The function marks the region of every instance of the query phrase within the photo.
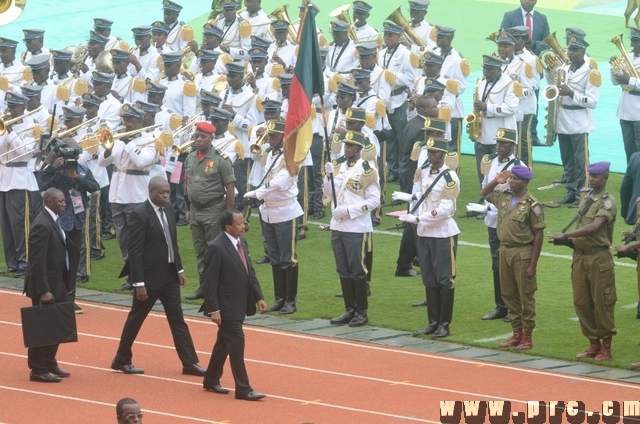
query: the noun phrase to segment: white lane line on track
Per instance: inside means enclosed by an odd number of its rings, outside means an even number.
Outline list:
[[[520,372],[547,376],[574,381],[581,381],[618,387],[640,390],[640,385],[624,383],[610,380],[584,377],[576,375],[525,368],[479,360],[458,358],[444,354],[433,354],[409,350],[411,348],[391,348],[363,342],[360,343],[319,336],[314,336],[280,330],[275,330],[258,327],[247,324],[242,328],[247,331],[288,337],[360,348],[365,349],[396,353],[403,355],[421,357],[464,364],[477,365]],[[128,309],[121,307],[117,308],[94,303],[83,303],[78,303],[84,306],[128,313]],[[211,320],[203,319],[185,318],[185,321],[190,323],[212,325]],[[148,315],[156,318],[167,319],[162,312],[152,312]],[[0,289],[0,294],[22,295],[15,291],[8,291]],[[0,321],[0,324],[22,325],[20,323]],[[204,353],[210,355],[209,351]]]
[[[5,390],[29,394],[33,394],[60,399],[76,401],[86,403],[103,406],[113,409],[114,404],[82,398],[55,394],[19,388],[0,385],[0,389]],[[159,411],[151,410],[146,408],[143,410],[144,414],[153,414],[167,417],[176,418],[192,421],[214,424],[224,424],[223,422],[213,421],[210,419],[205,419],[180,415]]]
[[[300,404],[324,406],[330,408],[393,418],[399,420],[405,420],[435,424],[441,423],[438,421],[433,421],[419,418],[363,409],[327,403],[321,401],[300,399],[296,398],[271,394],[267,394],[268,398],[271,398],[293,402]],[[145,374],[138,374],[125,377],[127,377],[151,379],[202,387],[202,383],[200,383]],[[90,369],[100,371],[115,373],[112,369],[63,361],[58,361],[60,364]],[[0,355],[4,355],[14,357],[26,359],[26,355],[17,354],[0,351]],[[148,343],[139,343],[145,345],[173,350],[174,346],[167,346]],[[96,403],[103,404],[102,402],[90,401]],[[210,419],[203,422],[212,422]],[[108,338],[101,335],[100,338]],[[321,370],[315,370],[318,372],[324,372]],[[92,336],[87,334],[82,334],[86,336]],[[110,403],[109,407],[114,407]],[[372,381],[377,379],[370,378]],[[437,387],[436,390],[442,390]],[[277,365],[281,364],[271,363]],[[333,373],[340,375],[340,373]]]

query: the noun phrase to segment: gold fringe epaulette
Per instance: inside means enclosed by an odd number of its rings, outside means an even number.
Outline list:
[[[238,140],[236,140],[235,151],[238,156],[239,159],[243,159],[245,155],[245,150],[243,144]]]
[[[260,163],[263,168],[266,166],[266,162],[269,152],[271,152],[272,148],[271,147],[267,147],[264,152],[262,152],[260,159]]]
[[[459,89],[459,82],[453,79],[447,79],[446,81],[445,88],[446,90],[455,95],[459,95],[460,94]]]
[[[460,160],[459,156],[457,152],[448,152],[445,156],[445,165],[451,169],[454,170],[458,169],[458,168],[460,164]]]
[[[361,158],[365,161],[376,161],[377,157],[377,154],[376,145],[372,143],[367,139],[368,142],[362,150],[361,154]]]
[[[41,126],[36,124],[33,129],[33,133],[32,134],[35,139],[40,139],[40,138],[45,131],[45,130],[46,129]]]
[[[441,195],[441,199],[455,199],[459,196],[460,190],[459,184],[451,177],[449,170],[445,170],[443,177],[445,180],[445,184],[442,190]]]
[[[68,86],[62,85],[58,85],[56,91],[56,97],[60,100],[65,102],[69,100],[70,96],[70,91]]]
[[[184,41],[189,41],[194,40],[195,36],[194,29],[189,25],[185,25],[181,28],[180,35],[181,39]]]
[[[74,94],[81,96],[86,93],[88,92],[88,82],[83,79],[79,78],[75,80],[74,87]],[[147,91],[146,90],[146,85],[143,79],[143,92]]]
[[[9,90],[9,81],[7,77],[3,75],[0,75],[0,90],[7,91]]]
[[[415,142],[411,152],[410,159],[413,161],[417,161],[419,158],[422,147],[427,143],[423,142],[417,142],[419,141]]]
[[[185,81],[185,82],[183,86],[183,94],[188,97],[195,97],[197,93],[197,87],[195,83],[191,81]]]
[[[464,59],[463,59],[460,64],[460,67],[463,74],[466,78],[470,73],[470,64],[468,60]]]
[[[331,153],[336,155],[340,153],[342,144],[338,135],[336,134],[333,139],[331,145]]]
[[[367,161],[363,161],[362,165],[364,170],[363,174],[360,176],[359,180],[361,187],[365,188],[378,183],[378,174],[376,169],[370,165]]]
[[[496,157],[497,157],[496,153],[491,155],[484,155],[481,161],[481,174],[486,175],[490,172],[492,160]]]
[[[597,87],[600,87],[602,82],[602,77],[600,72],[594,69],[590,71],[589,78],[589,82],[593,85]]]

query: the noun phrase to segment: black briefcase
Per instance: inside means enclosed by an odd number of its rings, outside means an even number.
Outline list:
[[[21,314],[24,345],[28,348],[44,346],[62,343],[74,342],[78,341],[76,321],[73,302],[59,302],[61,303],[48,304],[21,308]]]

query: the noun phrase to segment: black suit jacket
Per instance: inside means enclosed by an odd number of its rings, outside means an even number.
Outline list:
[[[636,220],[636,213],[637,205],[636,201],[640,196],[640,151],[632,154],[629,161],[626,172],[623,178],[620,190],[621,214],[627,224],[634,225]]]
[[[399,182],[401,191],[408,193],[412,193],[414,173],[417,167],[417,162],[410,160],[411,152],[416,141],[420,141],[424,140],[424,126],[425,118],[419,115],[416,115],[408,121],[403,133],[403,138],[405,141],[405,149],[402,153],[403,161],[399,171]]]
[[[50,291],[56,300],[65,297],[67,292],[74,288],[66,266],[66,255],[68,250],[77,249],[68,238],[64,241],[63,236],[48,210],[43,208],[34,220],[30,230],[28,244],[28,257],[24,288],[24,293],[33,300],[38,301],[41,295]]]
[[[550,34],[548,21],[546,15],[543,14],[535,10],[532,17],[533,19],[533,33],[531,38],[535,43],[533,50],[534,54],[539,55],[544,50],[550,47],[541,41]],[[521,26],[525,25],[522,13],[522,9],[518,7],[518,9],[505,13],[500,28],[507,29],[516,26]]]
[[[205,253],[204,260],[205,265],[203,276],[205,299],[201,309],[207,315],[216,311],[220,311],[222,320],[236,321],[245,319],[245,315],[250,316],[256,314],[256,302],[264,298],[248,251],[248,247],[245,238],[240,238],[250,272],[247,272],[234,245],[223,230],[209,245]]]
[[[163,287],[168,281],[167,274],[174,271],[177,280],[177,272],[182,269],[182,265],[177,243],[176,222],[173,208],[169,206],[164,209],[170,232],[175,256],[175,268],[171,267],[168,262],[169,253],[162,225],[149,199],[134,209],[130,216],[128,223],[128,257],[123,274],[128,275],[131,283],[144,282],[147,289],[157,289]]]

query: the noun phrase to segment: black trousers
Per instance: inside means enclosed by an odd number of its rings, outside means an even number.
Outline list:
[[[45,374],[49,372],[48,369],[57,366],[56,355],[58,350],[59,344],[44,346],[28,349],[28,367],[36,374]],[[68,297],[66,294],[54,301],[58,303],[68,301]],[[32,298],[32,305],[35,306],[39,304],[39,298]]]
[[[235,383],[236,395],[245,395],[253,390],[250,385],[244,361],[244,354],[245,340],[244,333],[242,328],[243,320],[231,321],[226,321],[223,319],[219,327],[216,341],[213,348],[211,358],[205,375],[203,384],[206,386],[212,386],[220,384],[220,379],[223,374],[223,369],[227,356],[229,357],[231,368]]]
[[[400,244],[397,262],[397,271],[406,271],[412,269],[413,260],[417,257],[417,225],[406,224],[404,228]]]
[[[181,304],[180,289],[177,277],[173,272],[168,272],[167,281],[163,287],[158,289],[147,289],[148,298],[144,301],[139,301],[134,294],[132,306],[123,328],[120,342],[114,362],[117,365],[126,365],[131,364],[132,354],[132,346],[147,316],[158,299],[162,302],[172,335],[175,347],[183,366],[189,366],[199,362],[189,330],[184,320]]]

